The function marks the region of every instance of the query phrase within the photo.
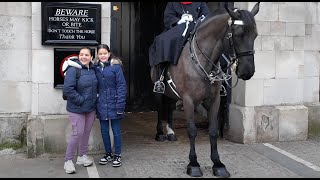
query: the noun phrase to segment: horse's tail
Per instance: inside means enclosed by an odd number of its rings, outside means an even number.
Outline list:
[[[156,81],[157,73],[157,67],[156,66],[152,66],[150,70],[150,76],[153,83]]]

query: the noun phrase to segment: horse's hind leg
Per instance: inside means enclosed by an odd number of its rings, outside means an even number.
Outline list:
[[[190,144],[189,161],[190,161],[187,167],[187,174],[193,177],[199,177],[203,176],[203,174],[200,168],[200,165],[197,160],[197,157],[195,149],[195,141],[197,134],[197,129],[195,124],[194,115],[194,105],[191,99],[187,98],[184,98],[183,101],[184,111],[187,122],[187,131],[189,139]]]
[[[175,101],[171,101],[167,98],[168,101],[167,102],[165,101],[166,106],[167,118],[167,123],[166,127],[167,131],[167,140],[170,141],[177,141],[176,135],[175,134],[173,130],[173,111],[175,107]]]
[[[214,101],[215,102],[211,103],[209,113],[208,115],[209,119],[209,132],[211,148],[211,159],[213,163],[214,164],[212,168],[213,170],[213,175],[219,177],[230,177],[230,173],[227,170],[225,166],[220,160],[217,147],[217,139],[219,135],[218,130],[218,121],[217,116],[219,108],[220,103],[220,99],[219,94],[217,94],[215,99],[213,99]]]
[[[166,136],[164,134],[162,124],[162,120],[164,116],[164,109],[163,107],[164,105],[162,100],[163,96],[164,95],[158,94],[154,97],[156,98],[157,106],[157,120],[158,118],[157,125],[157,132],[155,138],[156,141],[160,141],[162,142],[166,140]]]

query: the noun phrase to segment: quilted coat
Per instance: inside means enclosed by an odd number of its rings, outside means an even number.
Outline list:
[[[96,109],[97,91],[98,82],[95,73],[95,69],[92,63],[89,64],[89,68],[81,64],[79,60],[76,60],[77,63],[82,66],[80,73],[80,76],[78,80],[76,78],[76,67],[70,67],[66,72],[66,77],[65,75],[63,90],[65,95],[68,97],[67,102],[66,110],[70,112],[82,114],[80,113],[86,113],[94,111]]]
[[[114,59],[110,59],[105,63],[98,61],[95,65],[96,74],[98,81],[98,89],[97,112],[97,118],[101,120],[120,119],[124,117],[125,106],[126,102],[126,83],[124,75],[122,69],[122,67],[118,60]]]

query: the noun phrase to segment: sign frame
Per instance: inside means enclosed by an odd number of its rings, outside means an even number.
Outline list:
[[[41,12],[42,34],[42,45],[51,45],[68,46],[72,45],[81,46],[96,46],[101,44],[101,4],[70,3],[54,2],[41,2]],[[75,22],[76,18],[80,20]],[[61,7],[60,11],[56,10]],[[57,14],[57,12],[61,12],[61,14]],[[63,13],[61,9],[65,10]],[[66,23],[63,26],[62,23]],[[65,25],[68,23],[69,26]],[[88,27],[90,29],[85,29]]]

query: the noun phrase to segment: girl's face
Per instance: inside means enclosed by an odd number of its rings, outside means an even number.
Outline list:
[[[91,54],[89,49],[81,49],[79,53],[79,59],[82,64],[86,66],[89,65],[90,62],[92,58]]]
[[[104,48],[102,48],[98,50],[98,57],[100,61],[104,63],[104,62],[108,61],[108,60],[110,56],[110,52],[106,51],[108,50]]]

